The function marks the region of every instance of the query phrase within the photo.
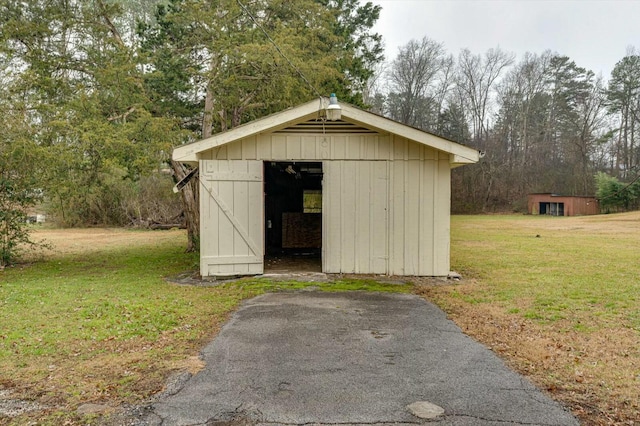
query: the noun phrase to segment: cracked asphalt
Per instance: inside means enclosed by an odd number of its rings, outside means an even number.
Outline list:
[[[567,411],[536,388],[523,377],[509,370],[496,355],[467,336],[434,305],[415,295],[354,292],[342,293],[307,292],[266,294],[245,302],[202,353],[206,368],[157,400],[146,412],[141,424],[152,425],[371,425],[410,425],[436,422],[440,425],[578,425],[577,420]],[[434,419],[417,417],[406,407],[421,400],[445,409],[444,414]]]

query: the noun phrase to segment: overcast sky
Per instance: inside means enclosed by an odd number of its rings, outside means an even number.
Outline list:
[[[447,51],[457,56],[460,50],[466,47],[476,54],[498,46],[504,50],[514,52],[519,60],[525,52],[541,53],[547,49],[568,56],[580,66],[602,74],[607,80],[616,62],[624,57],[628,46],[640,49],[640,0],[369,0],[383,7],[378,23],[374,29],[384,37],[387,60],[395,58],[399,48],[412,39],[420,39],[425,36],[444,44]]]

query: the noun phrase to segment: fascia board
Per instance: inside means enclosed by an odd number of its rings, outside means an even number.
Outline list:
[[[361,125],[397,135],[422,144],[443,152],[454,155],[460,160],[464,160],[465,163],[474,163],[479,161],[479,154],[477,150],[420,130],[377,115],[366,112],[348,105],[343,105],[343,117],[356,121]]]
[[[220,133],[199,141],[174,148],[172,158],[176,161],[187,163],[198,162],[198,153],[217,147],[251,136],[267,132],[273,132],[310,119],[319,114],[326,104],[325,100],[316,100],[242,125],[226,132]],[[386,133],[392,133],[435,149],[452,155],[450,163],[454,166],[465,164],[471,164],[479,161],[479,154],[477,150],[462,145],[437,136],[346,104],[342,104],[342,114],[345,119],[366,127]]]
[[[276,131],[282,128],[285,128],[297,122],[308,120],[319,113],[321,105],[318,99],[307,103],[245,124],[228,131],[217,134],[202,140],[174,148],[172,156],[174,161],[183,162],[191,162],[198,161],[198,153],[233,142],[257,134]]]

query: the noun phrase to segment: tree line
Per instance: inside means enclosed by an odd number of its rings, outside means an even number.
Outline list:
[[[637,176],[640,157],[640,55],[633,49],[617,64],[608,82],[563,56],[548,52],[526,55],[517,62],[515,56],[496,48],[479,55],[463,49],[457,56],[448,53],[442,44],[427,38],[408,42],[391,61],[384,62],[382,36],[372,31],[382,8],[356,0],[35,0],[26,2],[0,0],[0,193],[0,266],[8,263],[19,245],[28,241],[24,216],[38,202],[60,226],[112,225],[138,226],[187,220],[191,249],[198,248],[197,185],[194,180],[176,197],[170,187],[190,170],[170,160],[172,148],[335,91],[338,99],[482,150],[486,154],[479,164],[454,170],[452,211],[465,212],[522,208],[527,192],[550,191],[571,194],[594,194],[598,171],[625,185]]]
[[[505,210],[522,211],[526,206],[526,195],[532,192],[552,192],[567,195],[593,195],[608,192],[599,186],[607,176],[621,184],[633,181],[640,173],[640,53],[632,47],[615,66],[608,81],[575,63],[569,57],[546,51],[539,54],[527,53],[517,61],[514,55],[499,49],[491,49],[482,54],[475,54],[465,49],[455,56],[447,52],[442,44],[426,37],[421,40],[413,40],[400,48],[398,54],[380,74],[384,77],[375,81],[369,100],[375,110],[391,118],[477,148],[486,155],[477,165],[454,170],[452,211],[469,212]],[[628,208],[636,204],[618,201],[614,208]],[[620,196],[607,196],[607,209]]]

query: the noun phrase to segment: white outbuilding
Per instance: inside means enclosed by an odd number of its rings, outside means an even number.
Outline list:
[[[316,249],[321,254],[322,272],[430,276],[447,276],[450,271],[450,220],[451,168],[479,161],[479,154],[476,150],[349,105],[341,104],[341,118],[332,117],[323,98],[248,123],[199,141],[174,148],[173,160],[199,167],[200,195],[200,268],[202,276],[256,275],[264,272],[265,254],[297,249]]]

